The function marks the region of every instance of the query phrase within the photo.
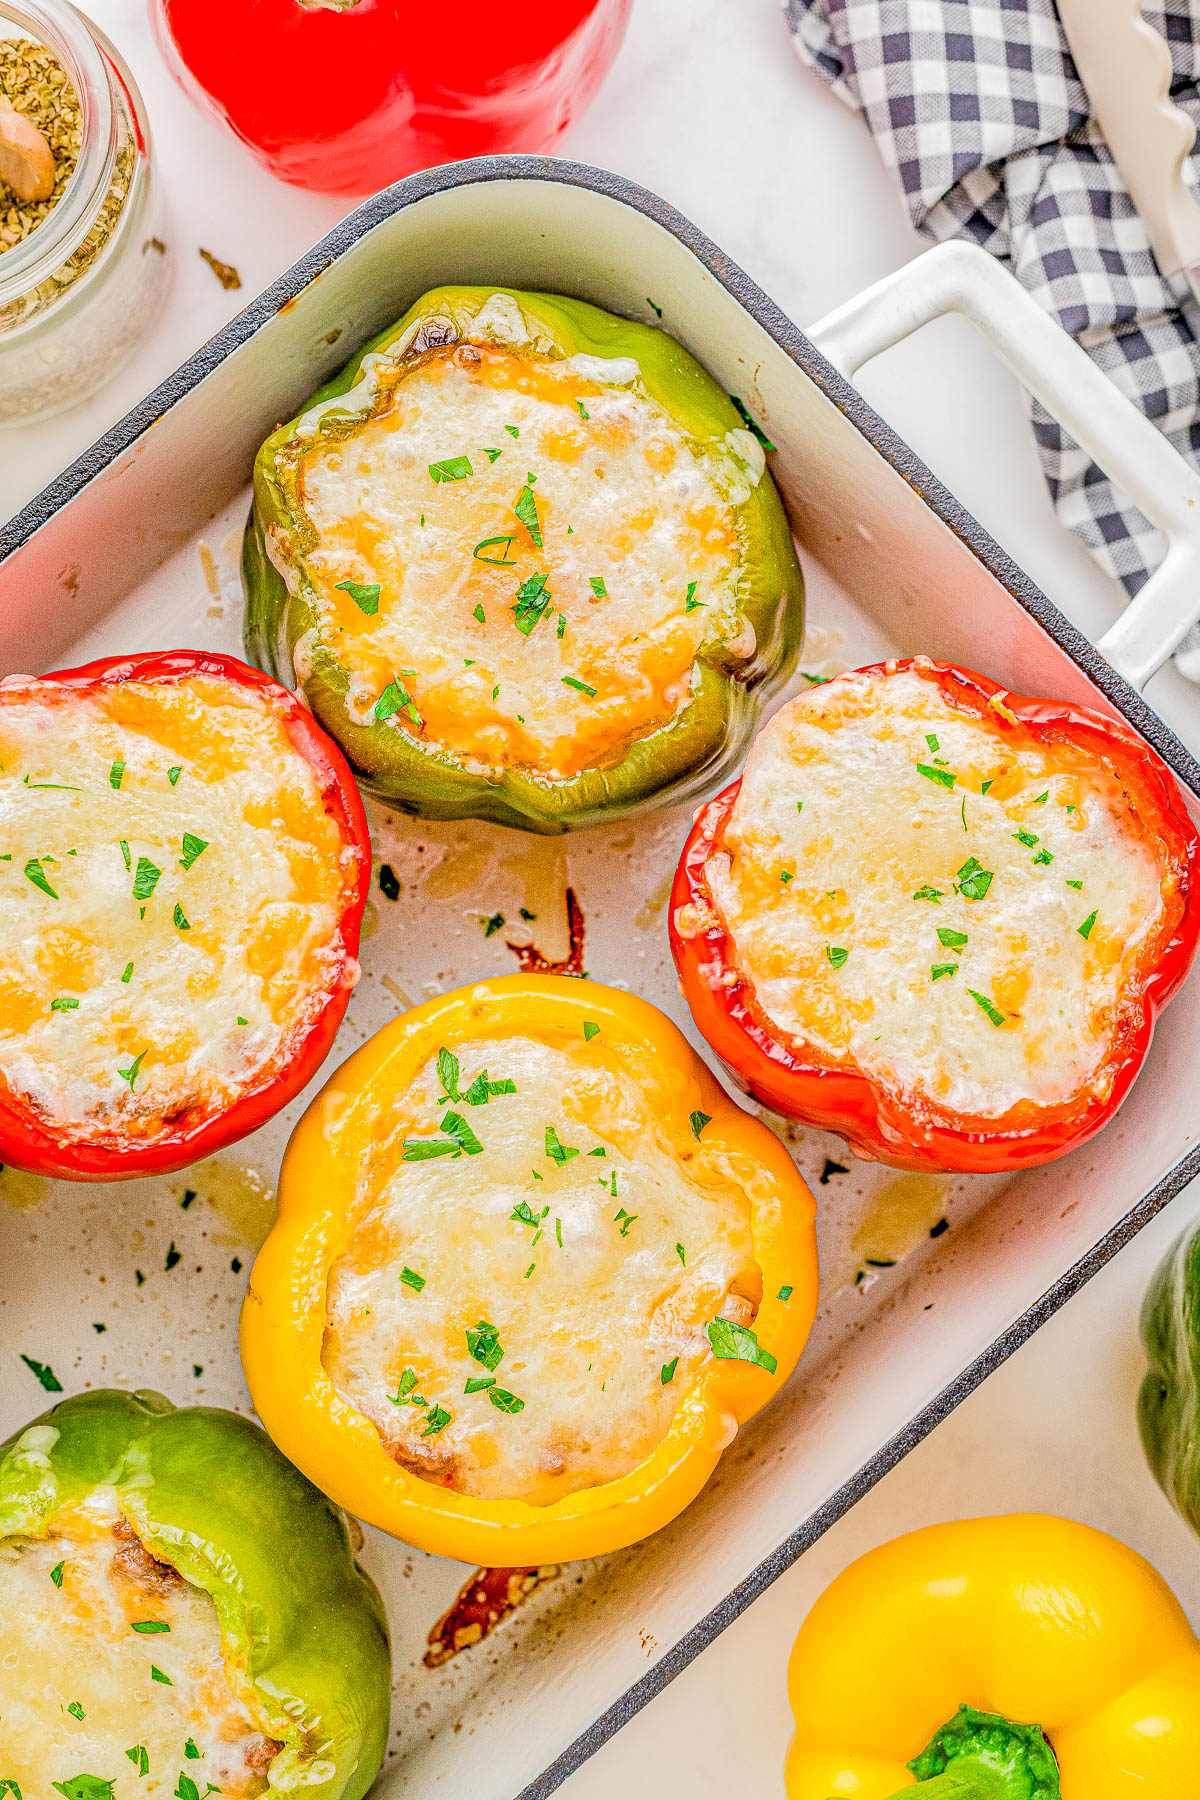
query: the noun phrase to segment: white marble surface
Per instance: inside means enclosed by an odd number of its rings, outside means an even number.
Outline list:
[[[1131,1409],[1141,1371],[1135,1317],[1154,1261],[1200,1206],[1193,1188],[890,1476],[653,1704],[564,1786],[570,1800],[606,1800],[616,1792],[676,1800],[779,1795],[788,1721],[782,1676],[789,1641],[812,1596],[848,1559],[881,1539],[936,1518],[1016,1508],[1059,1511],[1113,1530],[1157,1562],[1200,1626],[1200,1547],[1166,1506],[1142,1463]],[[799,321],[814,318],[919,249],[863,128],[797,64],[774,0],[637,0],[629,39],[596,104],[563,147],[569,155],[623,172],[664,195],[700,224]],[[89,404],[55,420],[0,435],[0,516],[7,516],[334,222],[342,204],[279,186],[171,84],[150,38],[143,0],[91,0],[91,12],[127,56],[147,98],[168,199],[174,286],[157,328],[129,366]],[[862,381],[870,398],[1067,611],[1093,633],[1115,614],[1117,600],[1081,550],[1059,530],[1045,496],[1016,388],[962,326],[943,324],[889,356]],[[197,254],[200,245],[240,269],[242,293],[225,293]]]

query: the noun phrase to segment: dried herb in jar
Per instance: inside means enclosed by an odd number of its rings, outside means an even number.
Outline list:
[[[80,103],[68,76],[51,50],[24,38],[0,38],[0,95],[44,136],[54,159],[54,187],[48,199],[22,200],[0,180],[0,255],[31,233],[58,203],[75,168],[83,135]]]

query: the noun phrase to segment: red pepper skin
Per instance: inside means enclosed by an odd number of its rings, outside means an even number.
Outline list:
[[[1107,1095],[1016,1109],[996,1120],[941,1108],[922,1096],[889,1088],[853,1064],[828,1062],[812,1047],[786,1038],[757,1005],[752,985],[737,971],[734,945],[711,899],[706,872],[710,859],[719,852],[741,782],[732,784],[698,811],[678,866],[669,909],[670,940],[682,991],[697,1026],[734,1081],[761,1103],[786,1116],[841,1134],[857,1156],[911,1171],[995,1173],[1032,1167],[1058,1158],[1087,1141],[1108,1123],[1125,1099],[1147,1055],[1158,1011],[1174,996],[1191,966],[1200,936],[1200,841],[1173,776],[1151,748],[1123,722],[1069,702],[1016,696],[981,674],[919,657],[869,666],[865,675],[912,672],[941,685],[954,702],[984,712],[1000,732],[1013,727],[987,703],[994,697],[1042,740],[1071,742],[1119,775],[1147,832],[1153,834],[1176,887],[1151,964],[1138,971],[1106,1065],[1113,1078]],[[695,907],[702,923],[695,935],[684,935],[677,922],[680,908]]]
[[[256,691],[280,714],[293,746],[317,773],[325,806],[353,854],[354,872],[338,933],[342,953],[325,1000],[305,1024],[248,1083],[231,1106],[189,1124],[186,1118],[146,1144],[117,1133],[75,1142],[61,1130],[49,1129],[35,1110],[0,1079],[0,1163],[37,1174],[68,1179],[106,1181],[177,1171],[248,1135],[271,1118],[309,1083],[331,1049],[356,979],[360,926],[370,886],[371,858],[369,834],[362,802],[345,759],[294,694],[257,670],[220,653],[179,650],[100,659],[80,667],[52,672],[38,678],[39,684],[85,692],[130,680],[170,683],[205,675]]]
[[[272,173],[298,186],[335,193],[371,193],[419,169],[458,159],[510,151],[545,152],[588,104],[620,45],[632,0],[528,0],[518,9],[490,0],[460,0],[451,10],[399,0],[157,0],[155,14],[161,46],[184,87],[221,118]]]

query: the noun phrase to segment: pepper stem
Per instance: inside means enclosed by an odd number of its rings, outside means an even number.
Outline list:
[[[1004,1777],[980,1764],[973,1764],[944,1772],[918,1784],[920,1792],[918,1797],[916,1787],[908,1786],[889,1800],[1003,1800],[1006,1785]]]

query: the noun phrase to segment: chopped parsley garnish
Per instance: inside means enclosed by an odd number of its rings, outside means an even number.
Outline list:
[[[700,1140],[701,1135],[707,1124],[711,1122],[711,1116],[700,1110],[694,1110],[689,1115],[689,1122],[692,1133],[696,1141]]]
[[[426,1284],[426,1279],[417,1272],[406,1265],[402,1269],[399,1279],[401,1283],[418,1293],[422,1291]]]
[[[938,890],[928,884],[923,884],[912,896],[914,900],[927,900],[938,904],[944,895],[944,890]]]
[[[959,965],[955,963],[939,963],[931,965],[931,981],[935,981],[944,976],[953,976],[957,971]]]
[[[497,912],[487,918],[481,920],[484,930],[485,937],[489,937],[502,928],[505,922],[504,915]]]
[[[183,836],[181,846],[183,854],[180,859],[181,866],[186,870],[191,867],[208,846],[208,841],[201,838],[190,832],[185,832]]]
[[[180,1202],[180,1209],[187,1211],[197,1198],[197,1190],[189,1188],[185,1190]]]
[[[794,1289],[792,1285],[784,1285],[778,1290],[777,1299],[785,1303],[789,1301]]]
[[[177,784],[182,771],[182,765],[175,765],[167,771],[169,783],[173,786]]]
[[[170,1631],[170,1627],[167,1622],[156,1620],[131,1621],[131,1629],[135,1632],[145,1635],[166,1633]]]
[[[80,1003],[78,997],[63,995],[52,999],[50,1006],[51,1012],[65,1012],[77,1009]]]
[[[502,1412],[509,1414],[517,1414],[524,1410],[525,1402],[506,1389],[493,1385],[488,1391],[488,1398],[492,1405]]]
[[[607,1151],[604,1146],[598,1146],[586,1153],[592,1157],[606,1157]]]
[[[523,1279],[529,1279],[536,1267],[536,1262],[530,1264],[524,1274]]]
[[[63,1582],[63,1574],[65,1566],[65,1561],[61,1561],[50,1571],[50,1579],[57,1588],[61,1589]]]
[[[471,1357],[490,1371],[495,1370],[504,1355],[497,1326],[481,1319],[475,1327],[465,1329],[468,1351]]]
[[[544,1136],[545,1153],[560,1166],[580,1154],[579,1149],[565,1146],[561,1143],[554,1126],[546,1126]]]
[[[503,429],[515,439],[519,438],[520,433],[518,427],[506,424]]]
[[[164,1267],[166,1272],[172,1270],[182,1259],[182,1254],[177,1248],[172,1239],[165,1256]]]
[[[515,628],[523,635],[528,637],[544,615],[550,604],[551,596],[548,590],[548,575],[543,572],[528,578],[520,584],[513,607]]]
[[[841,968],[848,958],[849,952],[847,948],[831,945],[825,945],[825,954],[828,962],[835,969]]]
[[[917,762],[916,769],[921,775],[946,789],[953,789],[956,783],[956,775],[948,770]]]
[[[586,421],[590,419],[590,414],[586,408],[582,400],[577,399],[574,403],[579,413],[582,420]]]
[[[174,1792],[175,1800],[200,1800],[198,1787],[195,1781],[184,1772],[180,1772]]]
[[[791,881],[794,877],[795,872],[791,870],[783,870],[780,874],[780,882],[785,885]]]
[[[964,899],[977,902],[985,897],[993,880],[993,873],[983,868],[976,857],[970,857],[957,872],[955,886]]]
[[[378,869],[378,883],[380,890],[386,899],[393,902],[398,899],[400,891],[400,884],[397,876],[391,865],[383,862]]]
[[[114,1790],[114,1781],[85,1773],[80,1773],[62,1782],[55,1781],[51,1783],[52,1787],[64,1796],[66,1800],[113,1800]]]
[[[940,747],[937,735],[929,732],[926,736],[926,741],[931,751],[936,755],[939,751]]]
[[[1098,913],[1098,909],[1092,911],[1077,929],[1080,936],[1087,940],[1090,936],[1097,919]]]
[[[440,1129],[458,1142],[467,1155],[482,1153],[483,1148],[482,1144],[470,1126],[461,1114],[451,1110],[446,1112],[440,1124]]]
[[[1045,865],[1053,862],[1054,858],[1053,854],[1043,845],[1032,860],[1034,865]]]
[[[589,697],[595,697],[597,692],[596,688],[573,676],[565,676],[561,678],[563,684],[583,693]]]
[[[149,1772],[149,1761],[147,1749],[142,1745],[136,1745],[129,1748],[125,1751],[126,1757],[134,1764],[140,1777],[146,1776]],[[189,1738],[188,1743],[192,1743]]]
[[[118,1069],[116,1072],[121,1079],[127,1082],[132,1092],[142,1062],[147,1052],[144,1048],[133,1061],[128,1069]]]
[[[481,602],[477,602],[472,614],[478,622],[482,624],[486,623],[484,610]]]
[[[378,611],[381,588],[379,583],[361,583],[350,580],[344,580],[334,585],[336,589],[346,591],[366,616],[375,616]]]
[[[686,1266],[686,1255],[682,1243],[677,1242],[675,1246],[675,1250],[678,1258],[683,1266]]]
[[[119,847],[121,851],[124,864],[127,871],[131,870],[132,864],[130,848],[129,843],[125,840],[119,840]]]
[[[1022,828],[1012,834],[1016,841],[1027,847],[1033,847],[1039,842],[1038,835],[1030,833]]]
[[[417,726],[421,726],[423,721],[403,682],[394,677],[387,685],[376,701],[373,711],[373,716],[376,722],[382,723],[398,712],[405,711]]]
[[[63,1392],[62,1385],[48,1363],[42,1363],[21,1352],[21,1359],[37,1379],[44,1390],[48,1392]]]
[[[447,1097],[456,1100],[461,1098],[459,1091],[460,1062],[446,1047],[441,1047],[437,1054],[437,1066],[438,1078]]]
[[[427,1404],[423,1397],[412,1395],[418,1380],[415,1370],[410,1367],[405,1369],[399,1377],[396,1395],[387,1397],[393,1405],[403,1405],[410,1404],[423,1405]]]
[[[27,879],[36,887],[52,898],[59,898],[58,894],[49,881],[42,867],[41,859],[35,857],[28,859],[24,866],[24,873]]]
[[[556,636],[560,641],[564,638],[567,624],[566,617],[560,612],[557,617]]]
[[[769,439],[764,431],[756,422],[743,402],[736,396],[731,394],[729,398],[743,421],[744,425],[761,445],[766,450],[774,451],[776,447]]]
[[[1033,804],[1041,804],[1047,802],[1049,795],[1049,791],[1048,789],[1034,799]]]
[[[473,1105],[487,1104],[491,1097],[517,1092],[515,1081],[510,1078],[504,1078],[498,1081],[490,1080],[485,1069],[475,1077],[461,1098],[467,1103]]]
[[[508,566],[511,560],[507,553],[508,548],[515,540],[515,534],[497,534],[480,541],[475,545],[472,554],[474,559],[496,566]],[[501,544],[506,548],[498,555],[484,554],[493,547]]]
[[[522,1200],[517,1205],[509,1216],[511,1222],[517,1222],[532,1228],[537,1229],[549,1212],[549,1206],[544,1207],[540,1213],[534,1213],[526,1201]]]
[[[109,786],[115,790],[120,790],[126,766],[124,760],[118,759],[111,764],[109,775]]]
[[[516,516],[528,532],[537,549],[544,549],[542,533],[532,486],[528,483],[522,487],[514,504],[513,510]]]
[[[668,1384],[673,1378],[678,1367],[679,1357],[677,1356],[660,1368],[660,1381],[662,1385]]]
[[[123,984],[128,984],[132,976],[134,966],[133,962],[129,962],[124,970],[120,979]]]
[[[467,1380],[464,1386],[464,1394],[471,1394],[488,1389],[496,1385],[496,1379],[493,1375],[484,1377],[472,1377]]]
[[[170,1677],[153,1663],[151,1666],[151,1679],[156,1682],[163,1685],[174,1685]]]
[[[713,1355],[722,1360],[743,1360],[756,1364],[772,1374],[776,1372],[777,1360],[774,1355],[760,1346],[754,1331],[736,1322],[717,1318],[710,1321],[706,1328]]]
[[[600,1033],[600,1026],[594,1022],[589,1020],[583,1022],[583,1035],[585,1041],[589,1041]]]
[[[1083,885],[1082,880],[1075,880],[1067,879],[1065,885],[1076,890],[1081,890]]]
[[[981,795],[986,795],[993,784],[995,778],[988,778],[981,783],[980,791]]]
[[[937,933],[938,938],[943,947],[952,948],[962,947],[968,943],[968,934],[949,928],[938,928]]]
[[[469,458],[464,455],[428,464],[428,472],[435,484],[449,483],[465,479],[474,473]]]
[[[161,869],[146,857],[140,856],[137,863],[132,892],[135,899],[141,901],[150,898],[153,894],[162,873]]]
[[[86,1714],[82,1704],[77,1701],[72,1701],[66,1708],[67,1712],[80,1721],[85,1720]]]
[[[614,1216],[614,1222],[618,1224],[620,1237],[625,1238],[632,1223],[636,1221],[637,1215],[631,1215],[622,1206]],[[615,1171],[612,1179],[615,1184]]]
[[[972,989],[966,990],[996,1028],[1005,1024],[1005,1015],[998,1009],[990,998]]]
[[[950,1229],[948,1218],[942,1217],[934,1226],[930,1228],[929,1233],[930,1238],[938,1238]]]
[[[181,904],[177,902],[174,909],[173,916],[173,922],[176,928],[182,931],[190,930],[190,923],[186,917],[182,909]]]
[[[428,1412],[421,1434],[423,1438],[440,1433],[451,1421],[453,1415],[444,1407],[437,1405]]]
[[[588,578],[589,584],[593,593],[596,598],[607,598],[607,589],[605,581],[602,577],[592,576]]]

